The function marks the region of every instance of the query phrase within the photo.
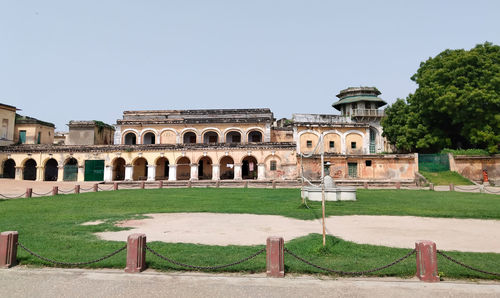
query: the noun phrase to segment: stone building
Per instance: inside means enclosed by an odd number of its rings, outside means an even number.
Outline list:
[[[39,120],[38,119],[26,116],[22,116],[17,114],[16,113],[14,138],[14,142],[20,144],[53,144],[54,139],[54,135],[55,125],[51,123]]]
[[[112,126],[99,121],[91,120],[93,121],[70,121],[68,125],[69,131],[65,139],[65,145],[108,145],[113,144],[115,128]]]
[[[15,129],[16,111],[17,111],[16,107],[0,103],[0,119],[1,123],[0,140],[0,146],[10,145],[14,144],[14,133]]]

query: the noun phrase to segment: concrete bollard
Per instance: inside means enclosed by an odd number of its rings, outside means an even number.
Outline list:
[[[266,245],[266,273],[268,277],[284,277],[284,238],[272,236],[267,238]]]
[[[368,182],[365,182],[363,183],[364,189],[368,189]]]
[[[93,190],[94,192],[98,192],[98,184],[94,184],[93,186]]]
[[[161,179],[159,182],[159,186],[158,187],[159,189],[163,188],[163,182]]]
[[[455,189],[454,184],[451,184],[449,185],[450,191],[454,191]]]
[[[428,282],[437,282],[440,280],[438,274],[436,245],[433,241],[422,240],[415,243],[416,251],[416,263],[417,271],[416,275],[421,281]]]
[[[141,182],[140,187],[142,189],[146,188],[145,187],[145,182]]]
[[[58,186],[53,186],[52,193],[53,196],[58,195]]]
[[[146,270],[146,234],[136,233],[128,236],[127,243],[127,255],[125,272],[130,273],[137,273]]]
[[[276,189],[276,182],[274,179],[272,182],[272,188],[275,189]]]
[[[434,191],[434,185],[435,184],[431,183],[429,185],[429,190]]]
[[[26,190],[25,197],[27,198],[31,198],[32,196],[32,188],[27,188]]]
[[[398,189],[398,191],[401,187],[401,183],[402,182],[398,181],[396,183],[396,189]]]
[[[0,268],[9,268],[17,264],[17,255],[18,231],[8,231],[0,233]]]

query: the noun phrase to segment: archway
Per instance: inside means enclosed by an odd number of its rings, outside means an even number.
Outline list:
[[[44,181],[57,181],[58,177],[58,164],[56,160],[52,158],[46,162],[44,170]]]
[[[255,157],[251,156],[248,156],[243,159],[242,164],[242,179],[257,179],[257,161]]]
[[[186,132],[183,136],[183,143],[186,144],[192,144],[196,143],[196,134],[193,132]]]
[[[177,180],[189,180],[190,178],[190,159],[186,157],[181,157],[177,162],[177,174],[176,176]]]
[[[135,145],[136,143],[136,137],[135,133],[131,132],[130,132],[126,134],[124,139],[125,141],[125,145]]]
[[[112,180],[115,181],[123,181],[125,178],[125,167],[126,163],[124,159],[120,157],[120,158],[115,159],[114,163],[113,161],[113,165]]]
[[[199,160],[198,165],[198,179],[201,180],[207,180],[212,179],[212,161],[210,157],[206,156],[204,156]]]
[[[12,159],[8,159],[4,162],[3,167],[3,178],[14,179],[15,177],[15,167],[16,165],[14,160]]]
[[[167,159],[168,158],[162,157],[158,159],[156,163],[156,168],[155,179],[158,180],[164,180],[168,179],[169,175],[169,160]]]
[[[76,159],[74,158],[69,158],[64,165],[63,174],[63,180],[66,181],[77,181],[78,171],[78,163]]]
[[[230,131],[230,132],[226,134],[226,143],[241,143],[241,134],[237,131]]]
[[[262,142],[262,133],[259,131],[251,131],[248,135],[248,142]]]
[[[218,143],[218,135],[216,132],[212,131],[207,131],[203,136],[203,143],[206,144],[213,144]]]
[[[151,132],[147,132],[143,137],[143,144],[155,144],[156,138],[155,134]]]
[[[221,180],[225,180],[234,179],[234,160],[229,156],[224,156],[220,161],[220,178]]]
[[[29,159],[24,163],[23,176],[23,180],[36,180],[37,172],[37,164],[35,160],[33,159]]]
[[[141,157],[136,159],[133,164],[133,175],[132,179],[135,180],[146,180],[147,178],[147,166],[148,164],[146,159]]]

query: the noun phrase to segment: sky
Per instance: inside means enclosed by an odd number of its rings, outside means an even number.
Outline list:
[[[66,131],[69,120],[100,120],[114,125],[125,110],[170,109],[267,108],[274,112],[275,118],[291,117],[293,113],[311,113],[334,114],[339,113],[331,107],[339,91],[351,86],[375,86],[382,92],[381,97],[389,104],[412,93],[418,86],[410,79],[422,62],[446,49],[468,49],[486,41],[500,45],[500,1],[426,1],[329,1],[313,0],[181,1],[125,0],[45,1],[0,0],[0,103],[13,105],[20,109],[19,113],[54,123],[57,131]]]

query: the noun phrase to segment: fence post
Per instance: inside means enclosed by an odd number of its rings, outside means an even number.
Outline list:
[[[434,184],[433,183],[429,183],[429,190],[434,191]]]
[[[189,188],[193,187],[192,186],[191,180],[189,180],[187,186]]]
[[[245,181],[244,186],[244,188],[248,188],[248,181]]]
[[[27,188],[26,191],[25,197],[27,198],[31,198],[32,196],[32,188]]]
[[[81,193],[80,192],[80,185],[75,185],[74,189],[74,193],[77,194]]]
[[[274,179],[272,182],[272,188],[275,189],[276,189],[276,182]]]
[[[114,182],[113,186],[113,190],[118,190],[119,188],[118,183],[116,182]]]
[[[428,282],[437,282],[440,280],[438,275],[437,260],[436,244],[434,242],[426,240],[420,240],[415,243],[416,255],[416,263],[417,271],[416,275],[421,281]]]
[[[266,273],[268,277],[284,277],[284,241],[283,237],[272,236],[267,238],[266,245]]]
[[[0,268],[9,268],[17,264],[17,254],[18,232],[16,231],[8,231],[0,233]]]
[[[455,189],[454,184],[449,184],[450,191],[454,191]]]
[[[368,182],[364,181],[366,182],[363,183],[364,189],[368,189]]]
[[[401,187],[401,183],[402,182],[398,181],[396,183],[396,189],[400,189]]]
[[[141,182],[140,184],[140,188],[143,189],[145,188],[145,182]]]
[[[159,189],[163,188],[163,180],[160,180],[159,183],[158,189],[159,187]]]
[[[53,186],[52,193],[53,196],[58,195],[58,186]]]
[[[127,255],[125,272],[130,273],[136,273],[146,270],[146,234],[136,233],[128,236],[127,243]]]
[[[485,186],[483,185],[479,185],[479,189],[480,193],[485,193]]]
[[[93,190],[94,192],[98,192],[98,184],[94,184],[93,186]]]
[[[220,180],[217,180],[216,183],[216,188],[219,188],[220,186]]]

